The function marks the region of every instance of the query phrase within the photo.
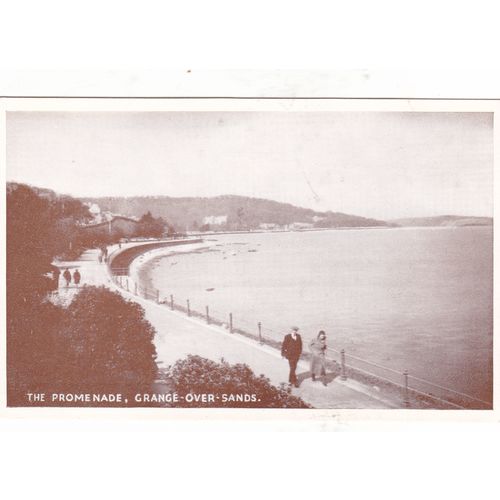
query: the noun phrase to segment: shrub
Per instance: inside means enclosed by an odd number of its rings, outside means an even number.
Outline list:
[[[167,370],[166,376],[172,384],[174,390],[180,397],[180,401],[176,406],[217,407],[274,408],[308,408],[309,406],[301,399],[292,395],[284,388],[273,386],[265,375],[256,376],[248,366],[244,364],[231,365],[223,360],[219,363],[198,356],[188,355],[185,359],[179,360]],[[183,399],[189,394],[212,394],[215,398],[215,402],[188,402]],[[253,396],[249,401],[240,401],[244,395]]]
[[[71,381],[73,390],[82,390],[94,392],[113,391],[124,393],[149,390],[157,375],[156,352],[153,342],[155,331],[151,324],[145,319],[143,308],[138,304],[125,300],[117,293],[111,291],[104,287],[84,287],[69,306],[60,332],[61,342],[67,349],[65,363],[68,369],[67,378]]]

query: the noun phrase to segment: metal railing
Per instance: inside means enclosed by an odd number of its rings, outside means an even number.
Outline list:
[[[459,409],[492,409],[492,403],[444,386],[429,381],[410,374],[407,370],[401,371],[349,354],[343,349],[339,350],[327,348],[327,359],[332,368],[336,370],[343,381],[348,378],[359,379],[380,390],[379,385],[383,385],[385,390],[388,390],[401,399],[403,407],[435,408],[437,402],[440,408]],[[190,299],[178,300],[173,294],[163,293],[154,287],[140,284],[124,273],[129,269],[118,270],[114,268],[111,275],[115,284],[125,291],[164,306],[173,311],[178,311],[184,313],[188,316],[197,318],[209,324],[220,326],[232,334],[239,334],[252,339],[262,345],[265,344],[280,350],[284,332],[263,325],[261,321],[253,323],[241,318],[236,318],[232,312],[226,313],[212,309],[209,305],[205,305],[204,310],[200,311],[194,308]],[[303,353],[303,359],[309,359],[309,353]]]

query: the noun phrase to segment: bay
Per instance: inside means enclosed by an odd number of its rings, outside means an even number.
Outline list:
[[[312,339],[321,328],[326,331],[330,347],[399,371],[408,370],[410,374],[487,401],[492,401],[493,360],[493,227],[430,228],[358,229],[318,231],[208,235],[209,251],[158,257],[144,265],[142,273],[163,296],[174,295],[177,303],[184,303],[189,298],[192,309],[203,312],[208,304],[212,315],[225,321],[232,312],[234,325],[255,333],[260,320],[265,335],[280,341],[291,325],[297,325],[305,341]]]

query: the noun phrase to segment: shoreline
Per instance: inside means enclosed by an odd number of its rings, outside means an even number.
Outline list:
[[[152,277],[146,274],[153,268],[149,267],[154,261],[166,257],[171,257],[177,255],[185,255],[209,251],[210,247],[215,245],[205,242],[202,243],[193,243],[194,249],[193,247],[189,248],[184,247],[182,250],[178,248],[172,249],[165,247],[147,251],[137,256],[131,263],[129,267],[129,276],[142,287],[153,288]]]
[[[482,228],[494,228],[493,224],[470,224],[468,225],[442,225],[428,226],[424,225],[420,226],[416,225],[398,226],[343,226],[327,228],[309,228],[293,230],[266,230],[218,231],[196,232],[187,232],[188,236],[192,236],[201,237],[206,236],[229,235],[252,234],[271,234],[294,233],[307,233],[314,232],[337,231],[371,230],[403,230],[426,229],[459,229]]]

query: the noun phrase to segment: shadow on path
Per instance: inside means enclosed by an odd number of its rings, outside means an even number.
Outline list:
[[[324,376],[316,377],[317,383],[323,383],[327,385],[334,381],[337,377],[341,376],[339,372],[328,372]],[[303,381],[308,379],[312,379],[311,373],[310,371],[306,371],[301,373],[297,374],[297,379],[299,388]]]

